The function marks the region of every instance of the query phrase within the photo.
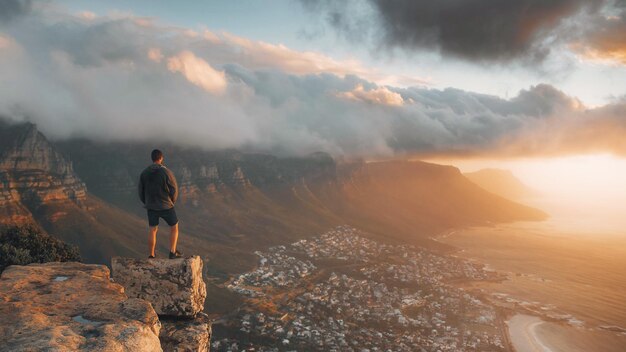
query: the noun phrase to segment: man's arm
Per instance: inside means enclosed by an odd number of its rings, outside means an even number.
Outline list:
[[[144,205],[145,203],[145,196],[144,187],[143,176],[143,172],[140,176],[138,184],[138,192],[139,198]]]
[[[168,169],[166,169],[167,180],[167,184],[169,192],[169,196],[172,202],[175,203],[177,199],[178,195],[178,189],[177,182],[172,172]]]

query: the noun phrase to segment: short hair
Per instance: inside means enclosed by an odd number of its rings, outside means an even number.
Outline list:
[[[153,162],[155,162],[159,160],[163,157],[163,152],[157,149],[153,149],[151,153],[151,158]]]

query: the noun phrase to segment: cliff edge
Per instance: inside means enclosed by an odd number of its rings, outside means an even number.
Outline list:
[[[117,257],[113,261],[116,280],[111,279],[109,270],[106,266],[81,264],[75,262],[35,264],[24,266],[14,265],[7,268],[0,276],[0,351],[131,351],[135,352],[176,351],[210,351],[211,323],[202,311],[206,294],[206,288],[202,276],[202,261],[198,256],[173,260],[141,260]]]
[[[4,271],[0,277],[0,351],[162,351],[158,336],[161,328],[161,323],[149,302],[139,299],[129,299],[124,293],[124,287],[110,281],[108,267],[99,265],[89,265],[72,262],[60,263],[54,262],[21,266],[11,266]]]

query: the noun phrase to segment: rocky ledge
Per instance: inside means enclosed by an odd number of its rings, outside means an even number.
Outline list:
[[[162,327],[160,334],[161,345],[164,351],[169,352],[208,352],[210,348],[211,328],[211,322],[206,314],[200,312],[194,319],[175,319],[167,318],[161,319]]]
[[[183,351],[209,352],[212,323],[202,311],[206,295],[206,287],[202,275],[202,260],[198,257],[169,260],[140,260],[120,257],[112,259],[115,281],[111,280],[109,270],[106,266],[67,262],[10,266],[0,275],[0,352],[63,351],[130,351],[134,352]]]
[[[209,351],[211,332],[211,324],[207,316],[202,312],[206,296],[206,286],[202,275],[203,261],[197,256],[178,259],[149,259],[143,260],[128,258],[116,257],[112,258],[113,279],[124,286],[128,296],[149,301],[161,319],[162,327],[160,334],[161,345],[164,351],[188,352],[193,351],[202,352]]]
[[[113,279],[124,287],[129,297],[144,299],[150,302],[159,316],[184,317],[193,317],[204,308],[204,303],[206,296],[206,285],[203,280],[202,273],[203,261],[197,256],[177,259],[153,259],[145,260],[117,257],[112,258]]]
[[[126,297],[122,286],[110,281],[108,267],[99,265],[89,265],[77,263],[47,263],[24,266],[12,266],[6,269],[0,277],[0,351],[163,351],[158,337],[162,326],[151,304],[144,300]]]

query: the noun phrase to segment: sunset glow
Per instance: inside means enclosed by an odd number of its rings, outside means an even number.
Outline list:
[[[624,216],[624,207],[626,203],[626,158],[608,154],[593,154],[591,155],[578,155],[544,158],[494,159],[434,159],[432,162],[455,165],[463,172],[471,172],[487,168],[495,168],[511,170],[521,181],[539,192],[535,199],[529,199],[528,202],[544,208],[551,214],[562,228],[572,232],[606,231],[626,235],[626,216]]]
[[[625,352],[626,339],[626,0],[108,0],[0,0],[0,351],[271,351]]]

